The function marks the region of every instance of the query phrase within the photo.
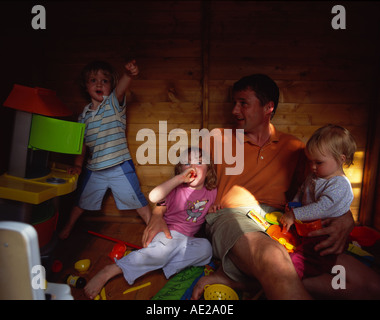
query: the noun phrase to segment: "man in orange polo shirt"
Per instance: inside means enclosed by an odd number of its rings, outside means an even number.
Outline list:
[[[296,191],[304,177],[305,165],[304,144],[294,136],[277,131],[270,122],[276,110],[279,97],[279,89],[273,80],[264,75],[253,75],[242,79],[235,83],[233,89],[234,107],[232,112],[237,122],[237,129],[244,129],[244,153],[235,155],[244,159],[244,169],[239,175],[228,175],[226,169],[233,166],[225,163],[215,164],[218,178],[218,191],[216,203],[221,209],[206,216],[207,223],[206,230],[212,240],[214,256],[221,260],[222,266],[214,276],[215,279],[204,277],[194,291],[193,298],[198,298],[197,288],[206,283],[223,283],[239,289],[245,287],[251,279],[257,279],[263,287],[268,298],[305,299],[309,296],[297,275],[288,254],[282,245],[274,241],[253,221],[246,214],[252,207],[263,216],[268,212],[283,210],[287,200],[287,193],[291,190]],[[223,147],[231,143],[231,150],[237,150],[236,145],[239,141],[235,135],[229,136],[222,131]],[[210,143],[217,146],[222,144]]]
[[[218,164],[215,160],[218,179],[218,192],[216,202],[219,210],[206,216],[207,224],[206,229],[212,241],[214,256],[222,260],[222,266],[214,273],[199,280],[193,291],[192,299],[200,299],[205,284],[220,283],[225,284],[237,289],[246,289],[259,281],[268,299],[306,299],[310,297],[296,272],[285,248],[277,242],[272,240],[261,228],[246,215],[253,206],[263,216],[268,212],[283,209],[286,202],[290,200],[299,185],[303,182],[305,165],[304,144],[294,136],[277,131],[270,122],[276,110],[279,98],[279,89],[273,80],[264,75],[257,74],[243,78],[234,84],[233,91],[234,103],[233,114],[237,123],[236,129],[244,129],[244,155],[240,154],[235,155],[244,158],[243,172],[238,175],[226,175],[226,168],[234,166],[224,163]],[[328,228],[324,228],[323,232],[330,235],[329,239],[317,249],[324,248],[324,254],[343,250],[346,238],[353,226],[352,214],[348,213],[336,223],[329,222]],[[169,238],[170,234],[163,222],[159,208],[153,211],[152,217],[143,235],[144,246],[158,230],[164,231]],[[235,136],[231,135],[231,141],[222,140],[224,145],[231,143],[231,150],[237,150]],[[221,139],[228,139],[227,135],[222,134]]]

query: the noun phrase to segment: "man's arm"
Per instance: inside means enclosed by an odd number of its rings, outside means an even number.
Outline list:
[[[329,218],[322,221],[323,228],[318,230],[313,231],[308,234],[308,236],[316,236],[327,235],[328,237],[327,239],[322,241],[314,247],[316,251],[320,251],[320,255],[322,256],[330,254],[339,254],[344,252],[349,234],[350,234],[354,227],[354,222],[351,211],[349,211],[342,216],[335,218]]]

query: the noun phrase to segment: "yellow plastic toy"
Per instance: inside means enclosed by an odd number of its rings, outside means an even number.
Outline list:
[[[107,300],[106,295],[105,287],[103,287],[100,293],[101,294],[99,294],[93,299],[96,300]]]
[[[78,271],[82,273],[87,271],[89,268],[91,264],[91,261],[88,259],[81,259],[83,260],[79,260],[75,263],[74,268]]]
[[[204,288],[204,296],[205,300],[239,300],[239,298],[236,292],[231,288],[225,285],[221,284],[213,284],[211,285],[206,285]]]
[[[279,225],[279,221],[283,213],[279,211],[275,211],[273,212],[267,213],[265,216],[265,220],[271,224]]]
[[[127,293],[141,289],[150,285],[151,285],[151,282],[146,282],[148,283],[145,283],[141,285],[130,288],[124,291],[123,294],[127,294]]]

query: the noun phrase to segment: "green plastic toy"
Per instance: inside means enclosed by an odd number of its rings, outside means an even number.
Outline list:
[[[29,142],[29,148],[36,149],[40,149],[55,152],[71,154],[81,154],[82,150],[84,133],[85,129],[85,124],[74,122],[61,120],[49,117],[33,114]]]

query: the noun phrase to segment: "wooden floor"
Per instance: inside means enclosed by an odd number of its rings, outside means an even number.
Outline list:
[[[141,238],[145,225],[136,213],[125,217],[112,217],[101,214],[89,214],[85,213],[79,220],[74,228],[70,237],[63,241],[58,242],[53,253],[53,259],[57,259],[63,263],[63,268],[59,273],[49,272],[48,277],[49,282],[63,283],[67,274],[80,275],[88,281],[100,270],[106,265],[113,262],[108,256],[112,249],[115,243],[109,240],[97,237],[88,233],[89,230],[141,246]],[[106,300],[149,300],[165,285],[167,281],[161,270],[152,272],[141,277],[131,286],[125,280],[122,275],[118,276],[111,280],[105,285]],[[364,249],[373,255],[375,259],[372,266],[376,271],[380,273],[380,240],[375,245]],[[91,259],[91,265],[88,271],[82,274],[75,270],[74,265],[79,259]],[[87,300],[82,289],[71,288],[71,293],[75,300]],[[122,293],[129,288],[142,285],[148,282],[152,284],[148,286],[125,294]],[[60,226],[56,227],[59,231]],[[252,299],[251,295],[248,299]]]
[[[100,270],[106,265],[113,262],[108,256],[112,249],[115,243],[109,240],[97,237],[88,233],[89,230],[141,246],[141,237],[145,226],[140,218],[136,214],[136,218],[119,218],[86,216],[86,213],[77,223],[68,239],[59,241],[53,254],[54,258],[62,262],[63,266],[62,270],[58,273],[50,272],[48,278],[49,282],[63,283],[67,274],[80,275],[88,281]],[[137,279],[132,286],[128,285],[122,275],[118,276],[111,280],[105,285],[106,297],[107,300],[149,300],[164,286],[167,281],[162,271],[154,271]],[[75,270],[74,266],[75,262],[82,259],[90,259],[91,265],[88,271],[82,274]],[[71,293],[75,300],[87,300],[82,289],[71,288]],[[152,284],[142,289],[125,294],[122,293],[129,288],[141,285],[149,282]]]

